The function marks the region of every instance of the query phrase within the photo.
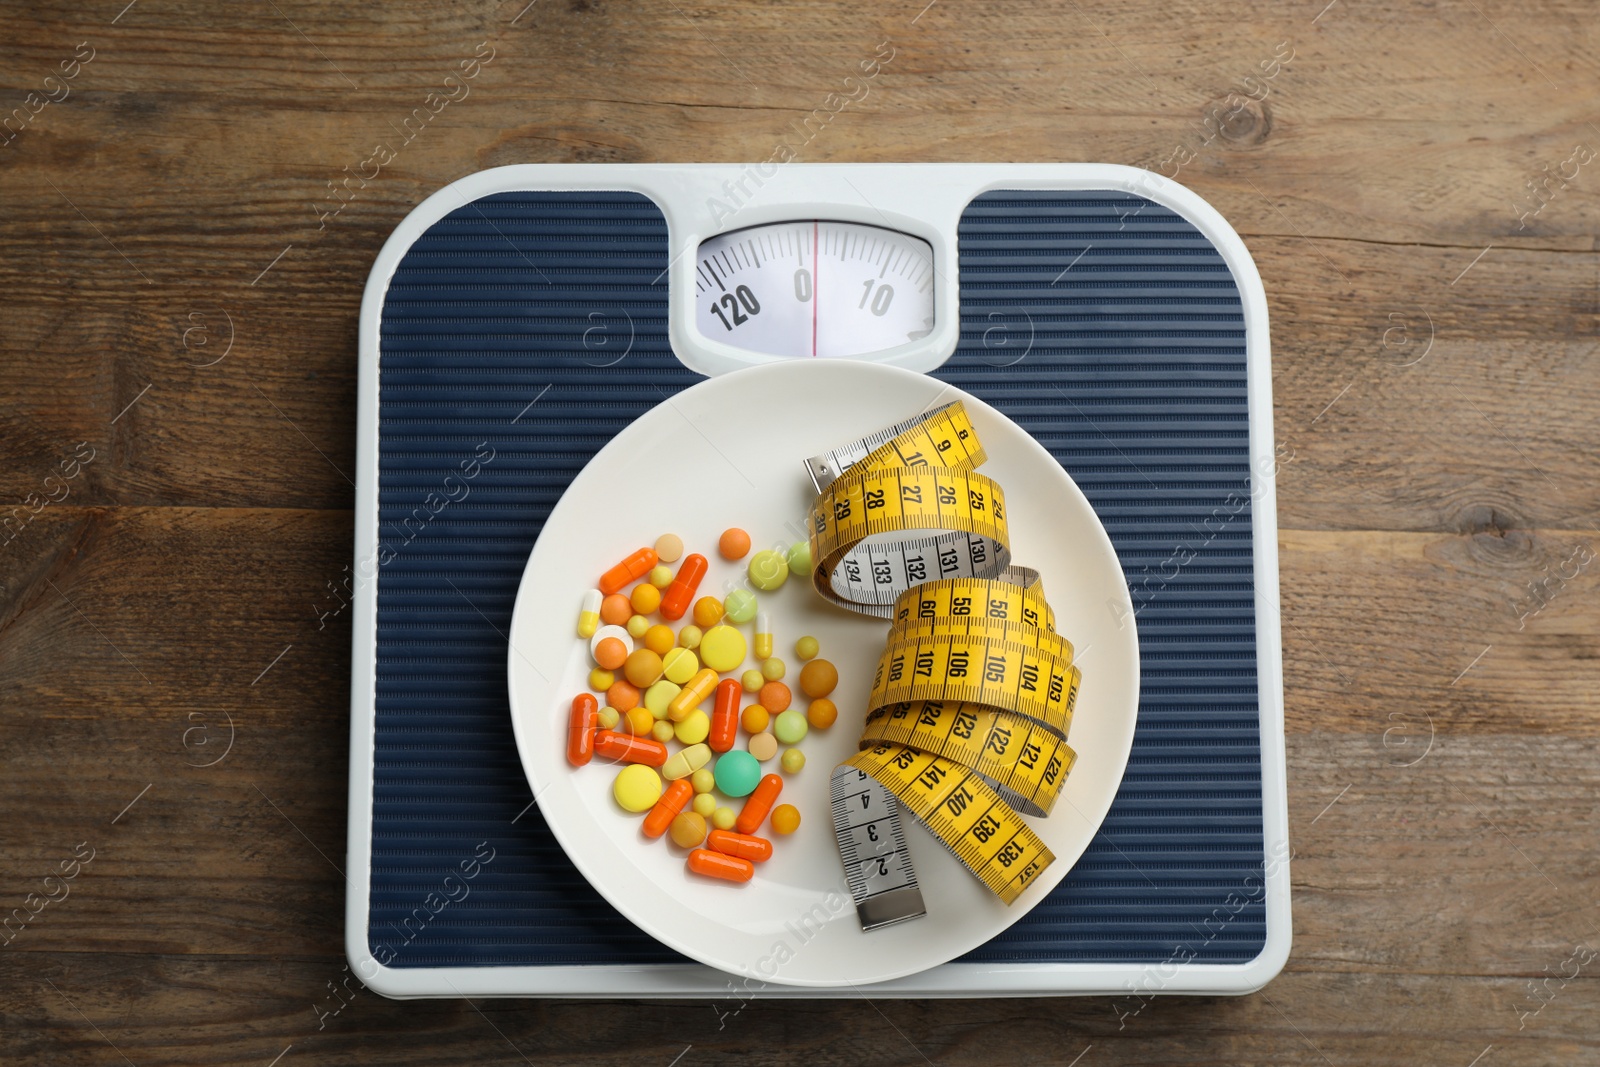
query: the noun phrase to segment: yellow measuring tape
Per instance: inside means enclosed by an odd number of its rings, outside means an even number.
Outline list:
[[[987,458],[964,407],[957,401],[805,462],[818,493],[809,515],[814,584],[819,594],[848,609],[892,620],[875,675],[859,752],[833,771],[831,786],[836,838],[863,927],[870,929],[926,914],[897,813],[905,807],[1002,900],[1010,904],[1055,858],[1018,813],[1047,816],[1077,756],[1066,742],[1080,681],[1070,642],[1054,632],[1054,618],[1036,572],[1011,565],[1003,490],[975,469]]]

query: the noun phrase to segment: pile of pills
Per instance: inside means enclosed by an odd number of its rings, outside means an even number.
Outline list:
[[[644,815],[642,830],[647,839],[666,838],[687,852],[686,868],[697,874],[739,883],[751,880],[756,864],[772,856],[772,843],[757,833],[765,822],[779,836],[794,833],[802,818],[792,804],[777,804],[786,775],[799,774],[807,760],[799,745],[811,729],[827,729],[838,717],[831,695],[839,677],[813,636],[800,637],[793,649],[803,665],[795,680],[808,705],[801,713],[786,679],[788,665],[776,655],[771,620],[749,588],[734,588],[723,598],[696,595],[710,565],[704,554],[685,555],[680,537],[665,533],[652,547],[639,549],[604,573],[581,605],[577,627],[594,663],[586,691],[572,698],[566,755],[573,766],[585,766],[596,756],[620,765],[612,796],[625,812]],[[780,589],[791,573],[808,576],[813,566],[808,543],[750,554],[751,537],[736,527],[721,534],[717,553],[731,563],[750,557],[745,569],[750,587],[766,594]],[[762,765],[775,760],[782,773],[764,773]],[[727,801],[744,799],[737,813]],[[737,748],[741,729],[746,736],[744,748]]]

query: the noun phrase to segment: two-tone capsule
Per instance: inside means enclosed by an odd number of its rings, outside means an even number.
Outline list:
[[[756,615],[753,647],[756,658],[762,660],[772,657],[774,650],[774,640],[770,614],[763,610],[759,610]]]
[[[593,636],[600,624],[600,610],[604,595],[597,589],[591,589],[585,594],[579,613],[576,631],[579,637],[586,640]]]

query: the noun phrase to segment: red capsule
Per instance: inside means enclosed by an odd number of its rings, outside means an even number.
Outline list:
[[[659,608],[660,613],[665,619],[674,621],[680,619],[688,609],[709,565],[705,556],[695,553],[686,557],[676,575],[663,594]]]
[[[695,849],[688,855],[687,866],[690,872],[734,882],[748,882],[754,875],[754,866],[750,861],[730,855],[705,849]]]
[[[756,836],[717,829],[713,829],[708,836],[707,847],[714,851],[754,862],[761,862],[770,858],[773,851],[772,843],[767,839]]]
[[[735,829],[741,834],[751,834],[762,825],[777,799],[783,788],[783,779],[776,774],[768,774],[763,777],[749,796],[735,822]]]
[[[582,693],[573,698],[569,718],[569,731],[567,751],[567,758],[574,767],[589,764],[594,751],[594,738],[598,723],[598,702],[592,694]]]
[[[606,729],[599,729],[594,736],[594,750],[598,755],[616,762],[639,763],[654,767],[662,767],[668,759],[667,747],[661,742],[649,737],[622,734]]]
[[[658,563],[658,556],[653,548],[638,549],[605,573],[598,582],[598,587],[603,594],[608,595],[616,593],[628,584],[645,576]]]
[[[682,778],[671,782],[644,820],[643,831],[646,837],[653,839],[661,837],[667,830],[674,819],[687,805],[695,794],[690,779]]]
[[[730,678],[720,682],[715,689],[715,701],[707,743],[711,750],[718,753],[729,751],[735,742],[740,721],[740,704],[742,689],[739,680]]]

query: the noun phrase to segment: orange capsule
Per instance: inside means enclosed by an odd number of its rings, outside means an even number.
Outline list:
[[[770,858],[773,851],[772,843],[765,838],[717,829],[713,829],[708,836],[707,845],[711,850],[753,862],[761,862]]]
[[[760,827],[776,801],[783,788],[783,780],[778,774],[768,774],[763,777],[749,796],[735,822],[735,829],[741,834],[750,834]]]
[[[598,723],[598,703],[592,694],[584,693],[573,698],[570,712],[567,757],[572,766],[582,766],[590,763],[594,750],[594,738]]]
[[[643,823],[643,831],[646,837],[653,839],[659,838],[666,832],[673,820],[691,800],[694,794],[692,783],[686,778],[671,781],[660,798],[647,815]],[[767,850],[770,854],[770,843]]]
[[[749,860],[706,849],[695,849],[688,855],[687,866],[691,872],[733,882],[748,882],[754,875],[754,866]]]
[[[645,576],[658,563],[658,555],[653,548],[640,548],[605,573],[598,582],[598,587],[603,594],[608,595],[616,593],[629,583]]]
[[[659,608],[660,613],[666,620],[675,621],[681,618],[689,608],[695,593],[708,568],[708,562],[705,556],[695,553],[686,557],[676,575],[663,594]]]
[[[729,678],[720,682],[715,689],[715,703],[707,742],[711,750],[719,753],[729,751],[735,742],[740,721],[740,703],[742,687],[738,680]]]
[[[719,676],[716,670],[707,667],[697,671],[668,704],[667,717],[674,723],[681,722],[691,714],[702,702],[711,697],[718,684]]]
[[[652,738],[618,733],[601,728],[595,733],[593,745],[595,753],[614,762],[639,763],[654,767],[661,767],[666,763],[668,756],[666,745]]]

